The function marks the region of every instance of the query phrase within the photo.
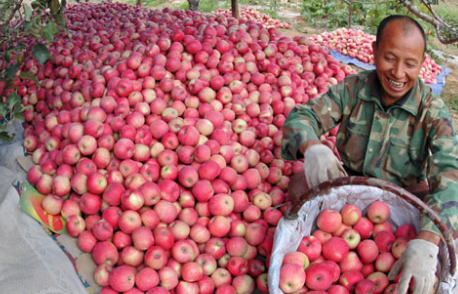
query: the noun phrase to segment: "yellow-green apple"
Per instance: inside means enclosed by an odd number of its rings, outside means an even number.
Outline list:
[[[101,264],[96,267],[96,268],[93,275],[95,281],[99,286],[104,287],[109,286],[109,276],[113,268],[112,266],[105,264]]]
[[[297,251],[293,251],[293,252],[288,253],[284,256],[282,264],[291,263],[295,263],[301,266],[304,270],[308,267],[310,263],[308,257],[302,252]]]
[[[339,236],[346,241],[348,245],[350,250],[351,250],[355,249],[358,245],[361,239],[360,235],[359,234],[356,230],[350,228],[346,230]]]

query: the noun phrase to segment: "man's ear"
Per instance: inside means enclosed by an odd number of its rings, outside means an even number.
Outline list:
[[[377,46],[376,41],[373,41],[372,43],[372,47],[374,56],[375,59],[375,55],[377,50]]]

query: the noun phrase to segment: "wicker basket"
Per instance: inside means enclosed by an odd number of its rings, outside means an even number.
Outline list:
[[[450,232],[436,213],[427,206],[417,197],[399,186],[377,179],[362,177],[344,177],[320,184],[319,186],[304,192],[303,196],[296,202],[291,205],[277,226],[269,268],[269,290],[271,294],[280,294],[284,293],[279,289],[279,273],[284,255],[296,250],[302,238],[311,234],[316,227],[315,219],[323,209],[334,209],[339,211],[345,204],[353,204],[359,207],[364,215],[369,204],[377,200],[382,200],[390,206],[390,217],[387,221],[395,228],[406,223],[412,224],[419,231],[420,214],[424,214],[432,220],[441,232],[443,241],[440,246],[439,261],[440,282],[437,294],[450,294],[455,284],[454,278],[456,271],[457,258],[455,252],[455,245]]]

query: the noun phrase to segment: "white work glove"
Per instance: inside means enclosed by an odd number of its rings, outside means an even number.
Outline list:
[[[420,239],[416,239],[409,241],[407,248],[399,259],[393,266],[388,275],[389,280],[395,279],[402,272],[397,288],[397,294],[406,294],[409,287],[410,280],[413,278],[414,282],[413,294],[429,294],[434,286],[436,268],[438,260],[438,246],[428,241]]]
[[[330,148],[322,144],[317,144],[311,146],[307,148],[304,154],[304,172],[309,189],[319,185],[320,183],[340,177],[342,172],[344,176],[346,173],[343,167],[339,161]]]

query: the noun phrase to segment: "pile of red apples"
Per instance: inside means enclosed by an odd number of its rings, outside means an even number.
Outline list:
[[[42,205],[46,213],[64,218],[68,234],[74,237],[82,251],[90,253],[97,266],[93,278],[103,288],[100,293],[251,293],[255,287],[267,293],[267,270],[276,226],[283,213],[276,206],[288,201],[287,191],[290,175],[303,171],[302,162],[283,161],[280,154],[283,122],[293,107],[319,96],[354,71],[336,61],[325,48],[309,43],[305,36],[290,38],[251,20],[239,20],[222,15],[167,9],[153,10],[117,3],[104,2],[69,4],[65,13],[68,32],[62,31],[48,47],[52,58],[42,65],[28,55],[21,70],[36,74],[39,85],[30,80],[17,78],[15,83],[23,102],[25,119],[24,144],[35,165],[28,171],[28,180],[44,197]],[[0,83],[0,95],[5,98],[10,92]]]
[[[254,7],[244,5],[239,9],[240,17],[247,20],[252,20],[256,22],[261,24],[267,28],[272,27],[289,29],[293,27],[289,24],[281,20],[272,18],[270,15],[261,12]],[[232,9],[219,9],[214,12],[216,14],[220,14],[224,15],[228,17],[232,16]]]
[[[417,235],[415,228],[410,224],[404,224],[395,229],[388,221],[390,214],[390,207],[383,201],[374,201],[367,208],[367,214],[363,215],[361,209],[354,205],[350,204],[345,205],[340,211],[329,209],[321,211],[316,220],[316,228],[311,235],[303,237],[297,249],[285,255],[280,270],[280,289],[285,293],[311,293],[346,294],[350,293],[361,294],[395,294],[399,277],[392,281],[388,280],[388,274],[393,265],[406,249],[409,241]]]
[[[310,37],[311,41],[342,54],[359,60],[365,63],[374,64],[374,59],[373,54],[372,43],[376,40],[376,36],[364,32],[358,29],[352,29],[340,28],[330,32],[324,32],[320,34],[315,34]],[[442,67],[435,62],[427,53],[425,56],[425,60],[420,70],[420,76],[426,84],[436,84],[437,80],[436,77],[442,72]]]

